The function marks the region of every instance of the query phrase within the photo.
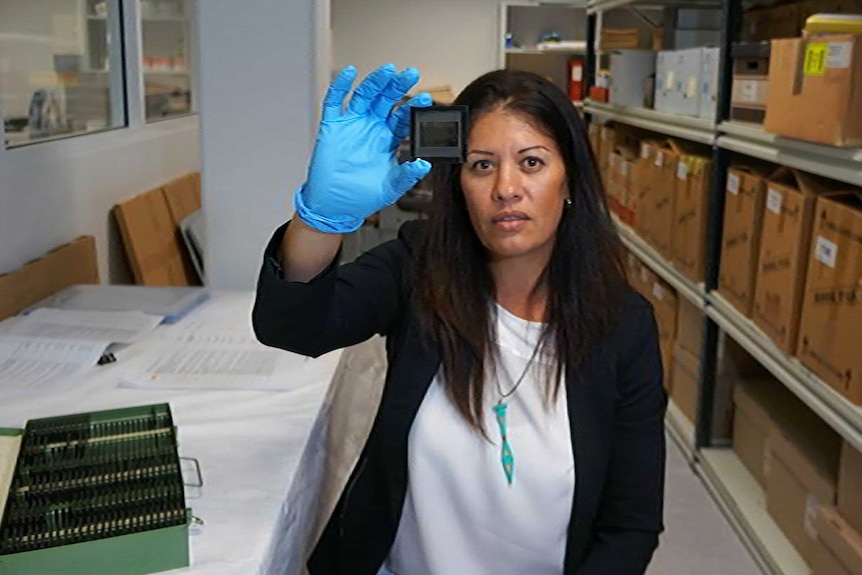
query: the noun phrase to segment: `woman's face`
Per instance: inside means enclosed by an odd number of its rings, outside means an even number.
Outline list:
[[[492,261],[536,255],[550,259],[559,225],[568,195],[567,176],[562,154],[555,140],[540,130],[523,115],[515,112],[500,110],[482,115],[471,127],[468,140],[468,157],[461,169],[460,180],[471,222],[480,240],[489,252]]]

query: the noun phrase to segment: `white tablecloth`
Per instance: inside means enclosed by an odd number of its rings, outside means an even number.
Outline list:
[[[155,339],[132,345],[118,352],[116,363],[98,367],[60,389],[36,393],[0,389],[0,427],[23,427],[28,419],[163,402],[169,403],[178,429],[180,455],[199,459],[205,484],[197,498],[191,493],[186,503],[205,525],[193,528],[191,538],[192,566],[169,573],[195,575],[249,575],[257,572],[274,536],[279,513],[298,465],[299,459],[341,353],[333,352],[315,360],[296,357],[297,365],[313,370],[314,382],[287,392],[135,389],[117,387],[122,375],[140,368],[146,353],[154,344]],[[251,292],[216,293],[183,321],[209,321],[216,318],[248,326],[253,296]],[[171,326],[159,326],[154,336]]]

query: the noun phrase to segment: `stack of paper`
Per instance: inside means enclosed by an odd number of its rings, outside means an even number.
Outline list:
[[[0,386],[7,388],[20,388],[29,389],[59,384],[95,366],[111,343],[133,343],[143,338],[160,323],[162,318],[138,312],[88,312],[43,308],[34,311],[28,315],[15,317],[0,323]]]
[[[0,336],[0,388],[35,389],[57,384],[82,373],[94,366],[107,348],[109,342],[65,340],[40,337],[17,336],[5,334]]]
[[[209,297],[207,288],[185,287],[160,287],[129,285],[74,285],[38,303],[31,309],[48,307],[72,310],[95,311],[138,311],[162,317],[166,323],[173,323],[178,321]]]

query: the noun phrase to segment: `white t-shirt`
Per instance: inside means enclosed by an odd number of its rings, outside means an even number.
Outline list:
[[[398,575],[561,575],[575,484],[575,472],[564,382],[553,404],[546,399],[543,358],[538,354],[517,390],[507,398],[508,439],[514,456],[514,479],[510,486],[502,468],[500,431],[492,408],[501,397],[493,380],[486,385],[485,428],[491,442],[470,428],[446,394],[440,373],[435,377],[419,409],[409,435],[408,459],[409,481],[397,535],[383,571]],[[501,361],[496,370],[501,390],[508,393],[525,369],[544,325],[518,318],[497,305],[497,337]]]

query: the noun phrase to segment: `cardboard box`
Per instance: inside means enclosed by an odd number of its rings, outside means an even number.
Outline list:
[[[766,171],[762,168],[737,166],[730,168],[727,179],[719,279],[719,293],[730,303],[746,316],[750,316],[753,304],[760,236],[764,206]]]
[[[636,151],[621,144],[611,155],[608,170],[608,175],[610,194],[613,201],[611,206],[612,210],[624,224],[634,228],[636,222],[637,206],[637,194],[634,182],[635,170],[638,156]]]
[[[588,137],[594,157],[595,157],[597,165],[599,164],[599,151],[600,149],[599,142],[601,127],[598,123],[590,122],[588,126]]]
[[[673,368],[672,372],[673,386],[671,397],[675,404],[693,425],[696,420],[699,398],[699,387],[701,363],[698,356],[690,353],[680,346],[675,345],[673,355]]]
[[[673,384],[673,354],[674,344],[673,340],[665,338],[666,339],[660,339],[660,348],[662,357],[663,375],[663,385],[668,394],[672,394]]]
[[[765,110],[767,105],[768,99],[769,80],[768,76],[754,76],[734,75],[731,102],[732,106],[746,107]]]
[[[840,439],[834,430],[812,414],[769,436],[771,459],[766,479],[767,507],[769,513],[784,533],[806,561],[811,562],[817,551],[816,515],[822,506],[833,506],[835,501],[840,445]]]
[[[755,322],[780,349],[789,354],[795,354],[807,266],[816,192],[826,190],[812,178],[794,170],[782,166],[768,180],[758,263],[758,270],[752,316]]]
[[[83,284],[96,284],[100,283],[94,237],[82,236],[69,243],[54,249],[43,256],[27,263],[19,269],[0,275],[0,320],[16,315],[23,310],[55,293],[72,285]]]
[[[817,515],[815,525],[819,540],[828,553],[828,557],[818,557],[816,561],[812,561],[812,575],[862,575],[862,535],[845,521],[845,519],[835,508],[823,507]]]
[[[862,405],[862,302],[862,192],[823,196],[817,199],[800,329],[798,355],[802,362],[828,384],[857,405]]]
[[[738,385],[734,392],[735,413],[733,431],[733,447],[737,456],[762,487],[766,485],[766,466],[768,459],[768,438],[770,431],[769,421],[766,417],[752,412],[758,409],[763,409],[758,406],[751,407],[745,403],[745,399],[740,398]]]
[[[862,454],[849,443],[843,442],[839,473],[837,503],[838,511],[855,530],[862,533]]]
[[[673,224],[671,228],[671,241],[670,252],[674,266],[691,280],[701,283],[704,279],[706,240],[709,198],[712,176],[712,160],[707,157],[686,153],[680,155],[677,166],[673,207]]]
[[[784,38],[793,38],[801,35],[802,23],[802,12],[798,3],[780,5],[769,8],[770,13],[769,18],[769,39]]]
[[[668,260],[672,260],[671,243],[674,218],[674,210],[675,192],[677,177],[677,163],[682,152],[678,145],[671,141],[665,141],[655,151],[653,158],[653,170],[651,176],[650,195],[644,209],[650,212],[649,236],[650,242],[655,249]]]
[[[767,8],[761,7],[746,11],[743,16],[743,23],[740,36],[740,39],[744,41],[760,41],[769,39],[770,29],[771,11]]]
[[[654,308],[659,330],[659,337],[663,339],[675,340],[676,332],[678,298],[674,289],[662,279],[654,275],[652,286],[649,292],[649,298]]]
[[[676,335],[676,341],[678,345],[691,354],[700,356],[703,349],[705,319],[703,313],[693,304],[684,298],[678,298],[678,305]]]
[[[656,172],[655,159],[657,151],[662,147],[661,142],[653,140],[645,140],[640,143],[640,154],[635,171],[634,185],[637,198],[638,214],[635,228],[639,236],[648,243],[652,244],[653,224],[654,220],[652,207],[653,201],[653,187],[656,180]]]
[[[766,478],[771,467],[770,436],[795,425],[797,421],[810,421],[814,414],[782,384],[773,378],[764,376],[739,377],[734,385],[733,398],[736,414],[734,425],[734,448],[739,458],[761,485],[766,487]]]
[[[702,63],[700,80],[699,101],[699,109],[698,116],[711,121],[715,121],[717,113],[717,99],[719,84],[720,48],[702,48]]]
[[[776,40],[772,41],[768,100],[765,122],[766,131],[793,138],[837,146],[862,146],[862,101],[858,88],[862,83],[862,37],[849,35],[826,35],[817,37]]]
[[[644,50],[620,50],[612,53],[610,57],[611,77],[610,98],[610,104],[629,107],[641,107],[652,108],[654,95],[653,80],[655,72],[656,58],[655,52]]]

